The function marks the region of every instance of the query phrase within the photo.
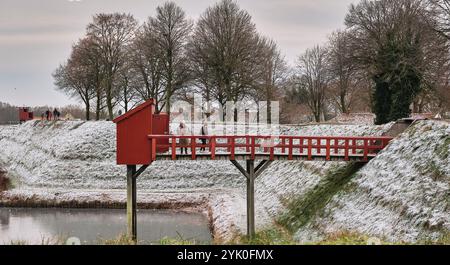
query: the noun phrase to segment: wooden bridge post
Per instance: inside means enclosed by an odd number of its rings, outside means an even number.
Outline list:
[[[133,241],[137,241],[137,203],[136,180],[136,165],[127,165],[127,234]]]
[[[254,195],[255,197],[255,179],[254,160],[247,160],[247,175],[248,173],[247,182],[247,232],[249,239],[253,239],[254,238],[256,233],[255,230],[255,200]]]
[[[234,160],[230,160],[242,174],[246,177],[247,181],[247,235],[249,239],[253,239],[256,235],[255,222],[255,180],[261,175],[264,170],[268,168],[273,161],[269,160],[263,160],[255,168],[255,160],[249,158],[246,162],[246,169],[243,168],[240,163]]]

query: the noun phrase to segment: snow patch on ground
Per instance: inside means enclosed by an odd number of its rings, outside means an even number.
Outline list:
[[[332,200],[313,221],[298,231],[296,236],[299,241],[314,241],[328,233],[340,231],[354,231],[384,238],[388,240],[413,242],[419,240],[435,240],[450,231],[450,124],[445,122],[429,121],[421,121],[409,128],[394,141],[374,159],[358,172],[354,178],[348,185],[348,189],[344,189],[336,196]]]
[[[90,122],[70,121],[48,122],[32,121],[19,126],[0,126],[0,164],[13,178],[16,189],[2,193],[2,200],[7,201],[13,198],[51,200],[55,201],[86,200],[107,200],[125,202],[126,174],[124,166],[115,166],[115,125],[111,122]],[[237,234],[246,232],[246,214],[245,179],[229,161],[157,161],[138,178],[139,202],[183,202],[187,204],[200,202],[209,208],[215,235],[220,239],[228,240]],[[271,225],[281,214],[286,212],[287,202],[315,187],[331,168],[343,164],[338,162],[280,162],[272,164],[256,181],[256,212],[257,228],[262,229]],[[360,135],[381,135],[389,126],[348,125],[281,126],[280,130],[282,135],[337,135],[341,136]],[[259,134],[270,134],[270,129],[259,130]],[[193,132],[199,131],[199,125],[194,125]],[[256,133],[256,128],[252,128],[247,133]],[[172,131],[177,124],[171,124]],[[390,171],[386,167],[386,175]]]

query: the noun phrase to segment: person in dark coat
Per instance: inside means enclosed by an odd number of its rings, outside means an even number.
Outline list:
[[[50,114],[51,114],[50,110],[48,110],[45,112],[46,118],[46,120],[49,121],[50,119]]]
[[[53,116],[54,120],[59,120],[60,112],[55,108],[53,112]]]

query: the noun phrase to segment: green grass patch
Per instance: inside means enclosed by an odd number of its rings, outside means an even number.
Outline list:
[[[344,188],[352,178],[357,171],[364,165],[360,163],[350,163],[344,166],[337,166],[331,169],[329,174],[323,179],[311,190],[305,194],[289,202],[287,207],[288,211],[278,219],[279,224],[286,228],[291,233],[293,233],[306,224],[319,212],[324,208],[333,197],[336,194]]]
[[[376,237],[372,237],[354,232],[344,231],[328,235],[324,240],[314,243],[314,245],[388,245],[393,244],[381,239]]]
[[[445,177],[446,176],[440,169],[433,160],[428,165],[428,171],[431,174],[431,178],[435,181],[443,180]],[[423,172],[423,173],[427,173],[428,172]]]
[[[290,233],[282,228],[271,228],[257,232],[254,238],[250,239],[246,236],[238,238],[231,242],[232,244],[255,245],[293,245],[298,244],[292,237]]]
[[[442,159],[447,159],[449,156],[450,137],[450,136],[445,136],[444,141],[443,139],[443,144],[437,147],[436,150],[436,154]]]
[[[120,234],[117,238],[113,239],[100,239],[97,244],[104,245],[204,245],[205,243],[200,242],[193,239],[185,239],[180,235],[177,236],[179,237],[173,238],[165,237],[156,242],[151,242],[143,240],[139,240],[136,242],[134,241],[129,237],[125,234]]]

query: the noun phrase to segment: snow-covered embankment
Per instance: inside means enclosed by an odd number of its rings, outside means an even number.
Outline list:
[[[391,162],[399,151],[394,147],[401,143],[407,150],[412,142],[401,140],[405,137],[415,139],[416,134],[410,133],[397,141],[356,175],[352,180],[346,176],[336,177],[336,172],[345,171],[347,164],[336,162],[274,162],[258,180],[256,187],[257,227],[261,229],[271,227],[275,222],[284,224],[295,233],[296,237],[301,241],[319,237],[329,232],[341,229],[353,230],[375,235],[383,235],[399,228],[392,220],[392,212],[379,210],[378,219],[370,219],[374,226],[365,221],[370,213],[376,215],[374,211],[366,212],[376,198],[382,198],[386,207],[390,209],[398,205],[398,198],[404,193],[414,197],[418,191],[406,185],[398,190],[394,174],[403,176],[409,173],[401,168],[395,170],[389,167],[401,167]],[[125,169],[115,165],[115,125],[110,122],[65,122],[51,123],[29,122],[23,125],[14,127],[0,127],[0,162],[13,179],[15,189],[2,193],[1,200],[3,204],[14,201],[36,202],[41,201],[57,205],[66,206],[73,202],[89,205],[107,205],[123,207],[125,200]],[[157,161],[138,179],[139,198],[142,207],[177,208],[194,207],[205,210],[209,215],[215,237],[219,240],[230,240],[234,235],[246,233],[245,178],[227,161]],[[314,126],[281,127],[282,133],[288,135],[379,135],[390,126],[320,125]],[[304,201],[319,198],[319,209],[302,208],[300,215],[308,218],[298,217],[298,204],[305,205]],[[431,192],[439,187],[443,191],[448,190],[448,178],[446,187],[445,181],[428,183]],[[416,200],[414,208],[429,207],[427,203]],[[379,174],[384,172],[387,179],[378,184]],[[441,166],[448,176],[448,168],[439,161],[434,163]],[[445,213],[449,208],[426,210],[431,211]],[[430,148],[416,141],[417,148]],[[367,203],[352,206],[358,199]],[[347,186],[355,187],[349,192],[344,192],[340,189],[350,190]],[[404,238],[393,231],[394,238]],[[412,161],[419,159],[412,152]],[[414,240],[417,233],[406,238]],[[417,176],[418,185],[424,182]],[[445,125],[431,123],[440,128]],[[368,191],[367,185],[376,187]],[[323,216],[323,210],[330,214]],[[438,134],[441,129],[433,130]],[[385,187],[385,193],[380,187]],[[377,197],[371,192],[377,192]],[[429,139],[436,142],[435,138]]]

